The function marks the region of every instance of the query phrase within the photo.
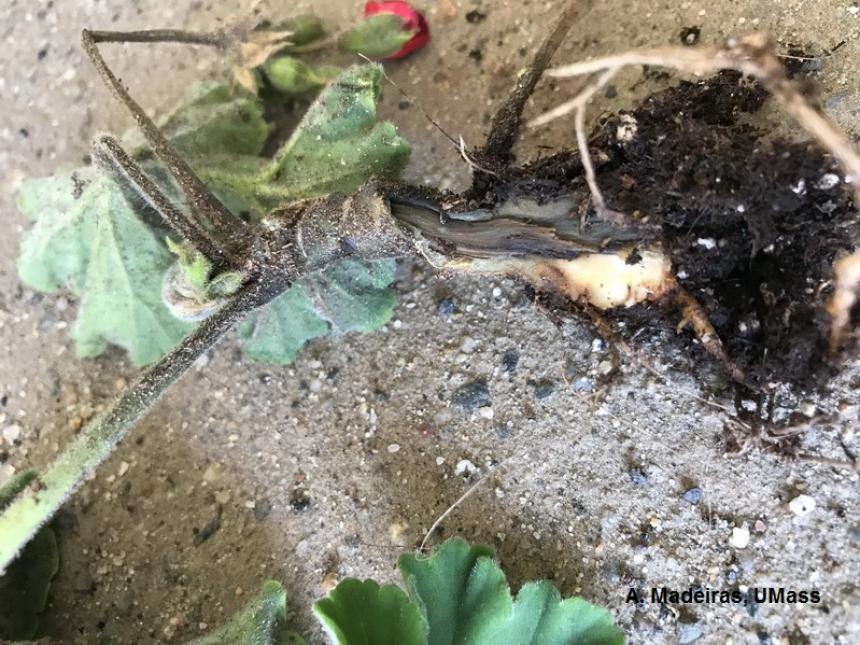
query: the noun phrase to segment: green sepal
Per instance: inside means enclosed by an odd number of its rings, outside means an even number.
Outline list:
[[[300,94],[321,88],[337,76],[340,71],[337,67],[323,66],[313,67],[294,57],[288,56],[279,56],[269,60],[263,67],[263,72],[272,87],[278,91],[287,94]]]
[[[318,16],[311,14],[302,14],[276,24],[265,22],[256,27],[254,31],[291,32],[290,43],[283,48],[287,50],[309,44],[321,38],[326,34],[322,21]]]
[[[359,53],[371,58],[382,58],[398,52],[416,33],[405,28],[403,20],[395,15],[387,13],[380,13],[366,18],[347,32],[341,39],[340,43],[342,48],[348,51]]]
[[[177,260],[189,285],[200,291],[201,296],[206,293],[206,288],[209,282],[209,276],[212,266],[209,260],[189,243],[185,242],[177,242],[168,236],[165,240],[168,249],[177,256]]]

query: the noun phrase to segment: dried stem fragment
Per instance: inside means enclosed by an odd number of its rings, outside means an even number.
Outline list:
[[[543,42],[501,107],[496,112],[485,144],[481,152],[484,156],[502,161],[507,161],[519,131],[522,114],[527,101],[555,52],[579,15],[589,9],[592,3],[590,0],[584,1],[571,0],[563,10],[551,32]]]

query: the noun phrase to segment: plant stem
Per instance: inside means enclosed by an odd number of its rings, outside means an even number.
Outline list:
[[[140,376],[111,406],[92,421],[39,477],[34,483],[16,496],[0,514],[0,575],[43,524],[47,522],[90,473],[109,456],[116,445],[136,422],[141,419],[166,390],[183,375],[204,352],[212,346],[239,320],[248,312],[271,301],[287,288],[288,282],[281,276],[272,279],[252,282],[243,287],[224,307],[203,323],[175,349]]]

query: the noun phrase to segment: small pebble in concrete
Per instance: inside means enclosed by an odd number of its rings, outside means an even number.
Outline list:
[[[737,549],[744,549],[749,545],[750,539],[750,532],[746,525],[733,528],[730,542],[731,546]]]
[[[628,474],[631,480],[636,486],[643,487],[647,486],[648,482],[647,475],[639,469],[632,469]]]
[[[462,459],[456,464],[455,469],[455,474],[460,476],[469,477],[478,470],[474,463],[467,459]]]
[[[8,443],[11,444],[18,440],[21,434],[21,430],[20,426],[16,424],[12,424],[4,428],[2,432],[3,439]]]
[[[807,495],[800,495],[789,501],[789,508],[791,512],[798,516],[805,516],[814,510],[816,506],[815,500],[811,497]]]
[[[490,406],[492,402],[486,381],[480,380],[475,380],[464,384],[456,389],[453,394],[451,400],[453,404],[472,412],[480,408]]]
[[[452,299],[446,298],[442,298],[437,304],[437,313],[442,316],[449,316],[454,313],[458,309]]]
[[[540,380],[529,380],[528,384],[534,388],[534,394],[537,399],[543,399],[548,397],[555,391],[555,383],[549,379],[542,379]]]
[[[266,499],[257,500],[254,509],[254,516],[256,521],[262,521],[266,519],[270,514],[272,509],[272,505],[270,501]]]
[[[684,492],[682,498],[691,505],[695,505],[699,504],[703,496],[703,492],[701,488],[697,487],[693,487]]]
[[[678,643],[681,645],[687,645],[694,642],[702,636],[704,632],[703,626],[699,622],[695,623],[678,623],[677,630]]]
[[[512,373],[516,370],[520,356],[518,351],[514,349],[507,349],[502,357],[502,364],[506,372]]]

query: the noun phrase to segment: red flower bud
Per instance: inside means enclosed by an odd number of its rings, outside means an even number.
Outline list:
[[[380,58],[385,59],[394,59],[401,58],[425,46],[430,40],[429,27],[422,13],[404,1],[392,0],[379,2],[370,1],[366,3],[364,11],[365,17],[383,14],[389,14],[399,17],[402,21],[404,30],[412,33],[411,38],[396,51]]]

